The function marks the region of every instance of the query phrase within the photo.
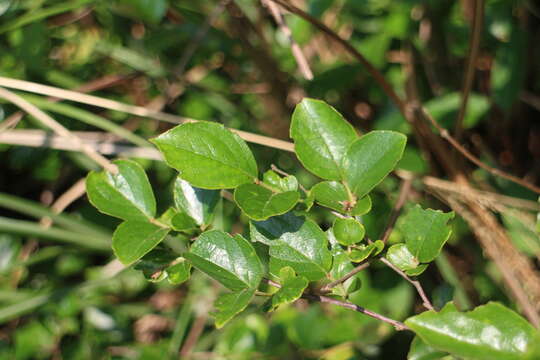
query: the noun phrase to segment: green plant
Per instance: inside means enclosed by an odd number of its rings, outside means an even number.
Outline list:
[[[303,298],[349,308],[393,325],[398,330],[414,331],[416,335],[409,354],[410,359],[432,359],[449,354],[472,359],[534,359],[540,356],[540,334],[525,320],[511,310],[497,303],[488,303],[469,312],[461,312],[450,302],[437,312],[416,278],[438,257],[451,232],[448,223],[455,214],[414,206],[402,219],[400,226],[405,241],[387,245],[388,235],[374,240],[366,236],[362,216],[371,210],[370,192],[395,168],[405,149],[406,135],[391,131],[374,131],[359,137],[352,126],[334,109],[322,101],[305,99],[296,107],[292,119],[290,133],[294,141],[296,155],[306,169],[324,180],[306,191],[296,178],[274,169],[265,172],[261,181],[256,160],[244,141],[221,125],[209,122],[197,122],[180,125],[153,139],[168,165],[179,172],[174,188],[174,205],[158,216],[153,191],[143,169],[134,161],[116,160],[117,172],[91,172],[86,182],[89,199],[101,212],[124,220],[114,232],[112,246],[117,257],[124,265],[133,265],[152,281],[165,280],[179,284],[189,279],[193,267],[217,281],[230,291],[217,299],[214,312],[216,327],[221,327],[246,308],[256,295],[269,298],[262,307],[268,311]],[[415,286],[427,310],[402,322],[388,318],[347,300],[350,295],[359,289],[358,273],[368,262],[377,260],[385,264]],[[248,235],[229,234],[213,226],[213,218],[221,194],[232,199],[226,189],[234,189],[233,200],[250,220]],[[314,206],[327,207],[335,219],[331,228],[325,231],[309,216]],[[174,242],[177,250],[167,247],[167,242]]]

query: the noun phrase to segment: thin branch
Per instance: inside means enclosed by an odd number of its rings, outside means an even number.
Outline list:
[[[484,13],[484,0],[474,0],[475,4],[474,15],[472,23],[472,35],[470,38],[469,53],[467,66],[464,79],[462,94],[461,104],[455,125],[455,138],[459,141],[461,138],[463,130],[463,122],[467,108],[468,101],[474,78],[477,59],[479,51],[479,46],[482,32]]]
[[[269,0],[278,4],[292,13],[297,15],[310,23],[338,43],[358,61],[362,64],[384,91],[392,100],[404,116],[407,117],[405,103],[394,90],[392,86],[385,78],[366,58],[344,39],[340,37],[337,33],[328,27],[319,20],[313,17],[304,11],[284,0]]]
[[[370,310],[349,302],[336,299],[321,295],[317,295],[309,294],[304,293],[301,297],[310,300],[317,301],[323,303],[327,303],[346,308],[356,311],[376,319],[387,323],[393,326],[398,331],[407,330],[411,330],[405,324],[399,321],[391,319]],[[274,287],[281,288],[280,284],[274,281],[267,279],[263,279],[263,281]]]
[[[369,267],[369,263],[367,262],[363,262],[341,278],[327,284],[319,290],[323,293],[327,293],[331,291],[331,289],[343,283],[361,271]]]
[[[144,107],[131,105],[120,102],[82,93],[22,80],[0,77],[0,86],[60,98],[103,108],[131,114],[137,116],[150,118],[165,122],[176,124],[180,124],[186,122],[196,122],[197,120],[152,110]],[[249,142],[290,152],[294,152],[294,145],[289,142],[269,137],[238,130],[234,129],[230,130]]]
[[[60,196],[57,199],[51,206],[51,211],[57,214],[61,213],[65,209],[72,203],[84,195],[86,191],[85,182],[85,178],[81,178],[74,184],[65,192]],[[48,217],[44,217],[40,220],[40,224],[46,228],[50,227],[52,224],[52,219]]]
[[[434,310],[433,305],[427,297],[424,290],[419,281],[413,280],[406,274],[401,270],[395,266],[389,261],[385,258],[381,256],[380,261],[381,261],[401,276],[415,287],[423,302],[424,307],[430,310]]]
[[[291,31],[281,13],[279,8],[272,1],[268,0],[261,0],[262,5],[267,7],[281,31],[285,34],[289,41],[291,46],[291,51],[298,65],[298,67],[304,78],[308,80],[313,80],[313,74],[310,67],[308,62],[303,53],[300,47],[293,37]]]
[[[424,116],[438,131],[440,136],[452,145],[457,150],[470,161],[476,165],[484,169],[494,175],[504,178],[522,186],[536,193],[540,194],[540,188],[524,180],[500,170],[492,167],[484,163],[472,154],[466,149],[454,138],[450,135],[448,131],[440,125],[438,123],[423,107],[421,110]]]
[[[0,87],[0,97],[14,104],[26,112],[34,117],[46,126],[51,129],[60,136],[70,139],[79,147],[81,151],[109,172],[113,173],[117,173],[117,169],[115,165],[92,148],[88,146],[75,135],[62,125],[38,108],[19,96],[5,89]]]
[[[385,244],[392,232],[396,222],[401,212],[401,210],[409,194],[411,188],[412,182],[412,178],[408,178],[403,180],[401,184],[398,199],[395,204],[391,214],[387,225],[382,237],[382,240]]]

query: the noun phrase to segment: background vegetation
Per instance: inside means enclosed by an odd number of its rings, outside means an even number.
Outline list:
[[[157,136],[182,118],[217,121],[229,127],[271,137],[249,145],[263,169],[274,165],[295,176],[308,188],[317,180],[302,168],[293,154],[285,150],[292,108],[305,96],[322,99],[337,108],[361,134],[374,129],[396,130],[408,134],[408,145],[398,170],[372,193],[374,208],[362,218],[369,238],[378,239],[385,230],[400,194],[411,202],[456,213],[452,236],[442,255],[420,278],[437,308],[452,299],[464,310],[494,299],[519,312],[537,326],[540,309],[538,193],[540,174],[540,8],[535,1],[517,0],[365,0],[279,0],[304,10],[309,16],[303,18],[268,0],[204,1],[134,0],[100,1],[0,0],[0,87],[10,87],[25,100],[43,110],[94,148],[112,157],[132,156],[145,167],[163,212],[169,203],[175,172],[155,159],[156,153],[146,139]],[[405,358],[413,335],[349,310],[300,301],[266,315],[255,305],[218,331],[208,314],[221,288],[199,273],[183,286],[147,281],[141,271],[119,267],[110,250],[110,235],[119,222],[96,211],[85,198],[82,179],[96,167],[68,138],[55,135],[34,118],[22,112],[0,91],[0,239],[0,358],[33,359],[151,359],[155,358],[238,359],[398,359]],[[423,309],[413,287],[383,265],[373,264],[358,274],[362,287],[349,300],[400,321]],[[246,233],[247,218],[227,200],[220,202],[219,226],[227,232]],[[10,77],[99,96],[61,101],[48,89],[10,83]],[[460,145],[482,163],[471,163],[455,147]],[[399,220],[388,241],[402,240]],[[334,221],[322,211],[316,220],[328,226]],[[435,128],[421,106],[452,136]],[[128,108],[108,103],[106,99],[146,108]],[[518,177],[499,176],[493,167]]]

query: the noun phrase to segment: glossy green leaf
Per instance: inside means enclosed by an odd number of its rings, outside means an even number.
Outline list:
[[[219,200],[220,195],[218,190],[210,190],[193,187],[186,181],[178,177],[175,181],[173,190],[175,206],[187,214],[199,225],[205,225],[211,222],[213,212]]]
[[[165,269],[169,283],[174,285],[178,285],[186,281],[190,278],[191,274],[191,264],[184,259],[180,258],[177,263],[170,266]]]
[[[429,209],[424,210],[418,205],[417,205],[409,211],[404,218],[400,228],[405,238],[407,247],[415,258],[420,262],[429,262],[435,259],[438,255],[444,244],[448,239],[451,233],[451,229],[446,223],[455,216],[453,212],[445,213],[441,211]]]
[[[270,170],[265,172],[263,176],[263,182],[283,192],[290,191],[297,191],[299,186],[298,185],[298,181],[295,176],[289,175],[284,177],[280,177],[276,172]]]
[[[215,324],[217,328],[221,328],[229,321],[246,308],[255,294],[255,289],[249,289],[249,288],[237,292],[219,295],[214,305],[216,309],[216,311],[212,313],[215,318]]]
[[[295,144],[295,151],[299,159],[307,170],[322,178],[329,180],[338,180],[343,178],[342,159],[349,146],[358,138],[354,129],[334,108],[322,101],[306,98],[297,105],[292,116],[290,134]]]
[[[343,164],[345,171],[345,177],[352,191],[360,198],[366,195],[392,171],[402,156],[406,143],[407,139],[405,135],[391,131],[372,131],[354,142],[349,148],[343,159]]]
[[[302,216],[298,216],[292,213],[288,213],[283,215],[273,217],[265,221],[259,222],[250,222],[250,228],[252,241],[258,241],[270,246],[269,255],[270,253],[270,272],[278,277],[280,269],[286,266],[292,267],[298,275],[304,276],[311,281],[315,281],[324,277],[331,266],[332,257],[330,252],[327,247],[328,241],[325,234],[315,222]]]
[[[427,344],[419,337],[416,335],[412,342],[407,358],[407,360],[439,360],[449,354],[446,352],[440,351],[434,348]]]
[[[520,316],[511,310],[500,304],[493,302],[480,306],[469,312],[458,312],[453,303],[448,303],[440,312],[428,311],[408,319],[405,322],[425,343],[439,350],[448,352],[454,355],[468,359],[489,360],[496,359],[501,360],[536,359],[540,358],[540,334],[533,326]]]
[[[422,272],[425,270],[425,266],[421,265],[417,258],[415,258],[413,254],[412,255],[406,244],[400,243],[391,246],[386,253],[386,257],[389,261],[400,269],[406,272],[412,271],[414,275],[419,275],[418,271]]]
[[[260,221],[268,219],[270,217],[283,214],[289,211],[295,206],[299,199],[299,195],[297,191],[289,191],[281,193],[275,193],[259,185],[253,184],[244,184],[235,189],[234,195],[234,199],[237,204],[249,218]]]
[[[184,254],[184,257],[190,261],[196,268],[205,273],[219,282],[226,287],[234,291],[257,287],[263,275],[263,270],[261,262],[256,253],[252,245],[240,235],[231,236],[223,231],[217,230],[212,230],[202,233],[192,246],[189,253]]]
[[[112,247],[115,254],[124,265],[129,265],[138,260],[149,252],[163,240],[170,230],[148,222],[142,221],[130,221],[124,222],[118,226],[113,235],[112,242]]]
[[[114,162],[118,169],[118,174],[112,174],[104,171],[98,172],[91,172],[86,179],[86,188],[89,200],[98,210],[106,214],[126,220],[145,221],[155,216],[156,210],[156,204],[152,189],[145,172],[139,164],[130,160],[118,160]]]
[[[257,176],[257,165],[252,153],[244,141],[237,135],[228,130],[220,124],[202,121],[194,123],[185,123],[170,130],[151,140],[163,154],[166,161],[169,165],[179,171],[179,176],[194,186],[206,189],[215,189],[234,188],[245,183],[252,182]]]
[[[359,200],[357,200],[355,205],[351,208],[351,204],[346,187],[342,183],[335,181],[325,181],[317,184],[310,190],[318,204],[342,213],[346,213],[352,215],[362,215],[370,211],[371,207],[371,200],[369,196],[366,196]]]
[[[303,292],[306,288],[308,286],[309,282],[305,277],[301,276],[297,276],[295,272],[292,268],[287,266],[282,268],[279,275],[281,287],[272,297],[271,304],[271,310],[275,310],[278,306],[289,303],[293,302],[300,298]]]
[[[345,246],[349,246],[362,241],[364,237],[365,233],[364,227],[361,223],[356,220],[352,218],[337,218],[334,222],[333,227],[332,227],[334,235],[339,243]]]
[[[375,256],[379,254],[384,248],[384,244],[381,240],[377,240],[374,242],[366,245],[362,244],[358,245],[355,245],[353,250],[349,254],[350,261],[359,263],[365,260],[371,256]]]

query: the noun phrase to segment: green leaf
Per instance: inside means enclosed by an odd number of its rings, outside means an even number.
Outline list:
[[[308,286],[309,282],[305,277],[296,275],[294,270],[288,266],[284,267],[280,270],[280,280],[281,288],[273,295],[271,303],[271,310],[275,310],[278,306],[289,303],[293,302],[300,298],[303,292],[306,288]]]
[[[289,175],[283,178],[273,171],[269,170],[269,171],[265,172],[263,176],[263,182],[271,186],[284,192],[289,191],[297,191],[299,186],[298,185],[298,181],[295,176]]]
[[[417,258],[415,258],[406,245],[402,243],[400,243],[391,246],[387,251],[386,257],[392,264],[396,266],[400,269],[404,271],[416,269],[420,264]]]
[[[171,225],[174,230],[179,231],[184,231],[196,228],[198,226],[195,222],[191,217],[184,213],[178,212],[172,217],[171,221]]]
[[[345,171],[345,177],[352,191],[360,198],[366,195],[390,173],[401,158],[406,144],[407,139],[405,135],[391,131],[372,131],[354,142],[349,148],[343,159],[343,164]]]
[[[444,244],[448,239],[451,233],[451,229],[446,223],[455,216],[453,212],[445,213],[441,211],[429,209],[424,210],[418,205],[417,205],[409,211],[403,219],[400,228],[405,238],[407,247],[415,258],[420,262],[429,262],[435,259],[438,255]]]
[[[405,322],[425,343],[439,350],[448,352],[456,356],[470,359],[487,360],[496,359],[500,360],[535,359],[540,358],[540,334],[531,324],[514,312],[500,304],[491,302],[485,305],[480,306],[469,312],[459,312],[453,303],[448,303],[440,312],[428,311],[408,319]]]
[[[356,245],[352,251],[349,254],[350,261],[358,263],[363,261],[369,257],[378,255],[384,248],[385,244],[381,240],[377,240],[371,244],[363,245],[365,244]]]
[[[237,204],[248,217],[255,220],[265,220],[272,216],[284,214],[293,208],[299,200],[299,195],[297,191],[289,191],[281,193],[275,193],[261,186],[254,184],[244,184],[235,189],[234,195],[234,199]]]
[[[115,254],[124,265],[129,265],[143,257],[162,241],[169,232],[170,228],[164,228],[145,221],[134,221],[130,220],[124,222],[118,226],[113,235],[112,242],[112,247]]]
[[[219,200],[220,195],[218,190],[210,190],[193,187],[186,181],[178,177],[175,181],[173,190],[175,206],[187,214],[199,225],[206,225],[211,222],[213,212]]]
[[[338,245],[332,249],[333,257],[333,263],[332,268],[330,272],[331,281],[334,281],[340,279],[354,269],[354,265],[350,262],[348,254],[341,249]],[[354,292],[360,288],[360,279],[355,275],[347,280],[343,283],[336,286],[332,288],[332,294],[345,297],[350,293]]]
[[[407,360],[438,360],[449,354],[447,352],[443,352],[436,349],[426,344],[420,337],[416,336],[415,337],[412,342],[407,358]]]
[[[354,129],[334,108],[322,101],[306,98],[297,105],[292,116],[290,134],[295,144],[295,151],[299,159],[307,170],[320,177],[329,180],[338,180],[343,178],[342,159],[349,146],[358,138]]]
[[[185,123],[170,130],[151,140],[163,154],[167,164],[179,171],[179,176],[194,186],[206,189],[215,189],[234,188],[245,183],[251,182],[257,178],[257,165],[253,155],[244,141],[237,135],[226,129],[220,124],[202,121],[194,123]]]
[[[240,235],[231,236],[223,231],[217,230],[214,230],[205,232],[199,236],[192,246],[189,253],[184,254],[184,257],[190,261],[196,268],[205,273],[219,282],[226,287],[233,291],[257,287],[263,275],[263,270],[261,262],[256,253],[252,245]]]
[[[334,181],[324,181],[315,185],[311,190],[316,201],[321,205],[339,212],[357,216],[358,215],[362,215],[370,211],[371,207],[371,200],[369,196],[366,196],[359,200],[357,200],[353,208],[351,209],[351,204],[346,187],[342,183]]]
[[[154,217],[156,212],[156,204],[152,189],[145,172],[139,164],[130,160],[118,160],[114,162],[118,169],[118,174],[112,174],[104,171],[98,172],[91,172],[86,179],[86,188],[89,200],[97,209],[103,213],[126,220],[145,221]]]
[[[252,241],[258,241],[270,246],[269,252],[270,258],[269,267],[272,274],[279,276],[280,269],[286,266],[292,267],[298,275],[304,276],[311,281],[315,281],[324,277],[331,266],[332,259],[331,254],[327,247],[328,241],[325,234],[315,222],[302,216],[297,216],[292,213],[288,213],[283,215],[273,217],[265,221],[259,222],[250,222],[250,228]]]
[[[192,265],[183,258],[180,258],[176,264],[170,266],[165,269],[169,283],[174,285],[178,285],[186,281],[190,278]]]
[[[235,316],[245,309],[255,294],[255,289],[244,289],[244,290],[232,293],[224,294],[220,295],[214,305],[216,310],[213,314],[215,318],[215,324],[218,329],[222,327]]]
[[[363,240],[365,234],[365,230],[363,225],[355,219],[351,218],[337,218],[334,222],[332,229],[335,237],[338,242],[343,245],[346,246],[352,245]]]

